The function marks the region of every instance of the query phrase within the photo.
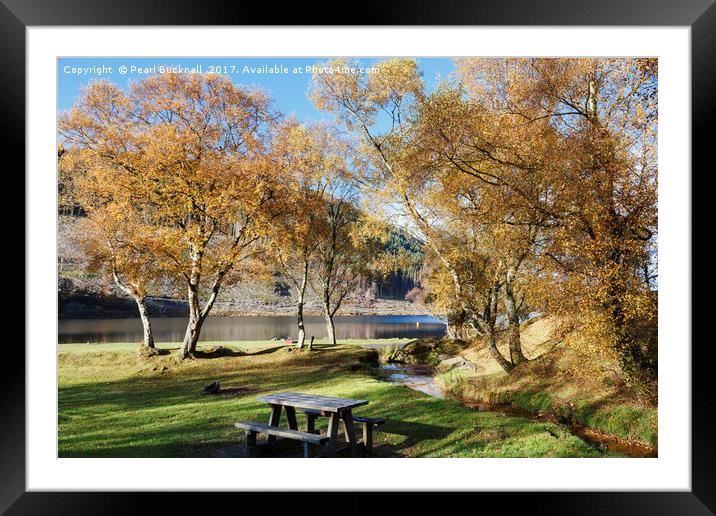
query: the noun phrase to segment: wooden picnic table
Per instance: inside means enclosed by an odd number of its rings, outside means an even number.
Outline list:
[[[325,450],[326,455],[330,456],[335,452],[337,444],[338,428],[341,421],[344,423],[346,438],[349,444],[351,454],[355,456],[358,452],[357,440],[352,412],[353,408],[369,404],[367,400],[334,397],[288,392],[256,397],[258,401],[270,404],[271,411],[268,425],[275,427],[279,427],[281,412],[285,409],[288,426],[290,430],[298,430],[296,415],[296,409],[305,409],[319,411],[321,415],[329,417],[329,422],[327,434],[328,439]],[[269,435],[268,440],[275,440],[277,436]]]

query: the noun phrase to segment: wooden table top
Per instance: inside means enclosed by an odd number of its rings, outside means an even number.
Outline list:
[[[287,392],[262,396],[255,398],[259,401],[277,405],[293,406],[299,408],[319,410],[330,412],[338,412],[343,410],[368,404],[370,401],[356,399],[333,397]]]

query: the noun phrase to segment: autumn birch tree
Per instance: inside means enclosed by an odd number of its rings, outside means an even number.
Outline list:
[[[632,333],[636,321],[655,317],[655,296],[651,295],[649,267],[656,231],[657,156],[656,151],[657,119],[657,63],[655,59],[621,59],[534,59],[460,60],[458,68],[472,100],[491,107],[493,117],[514,128],[524,146],[542,156],[539,174],[550,189],[537,195],[517,188],[515,184],[503,184],[531,205],[549,215],[551,226],[543,251],[554,267],[554,273],[564,277],[559,286],[563,296],[556,304],[576,309],[591,328],[602,328],[604,347],[615,350],[625,371],[635,373],[640,370],[655,374],[655,360],[645,355],[642,344]],[[552,144],[544,149],[540,135],[548,133]],[[521,168],[521,177],[534,176],[534,170]]]
[[[136,303],[143,329],[143,336],[140,351],[154,354],[155,344],[147,304],[147,296],[162,274],[155,261],[146,259],[152,246],[151,218],[146,211],[147,206],[137,201],[133,194],[134,185],[131,177],[118,175],[116,167],[102,163],[91,153],[84,150],[74,149],[63,153],[59,166],[61,177],[72,176],[66,183],[74,186],[64,193],[69,204],[81,206],[86,216],[81,219],[76,237],[80,248],[88,259],[88,269],[103,272],[110,277],[120,291],[132,298]]]
[[[324,126],[307,127],[290,120],[281,126],[273,142],[273,152],[278,166],[282,168],[287,179],[287,196],[284,209],[274,220],[270,234],[270,246],[277,268],[290,283],[296,300],[296,313],[298,330],[297,347],[302,349],[306,339],[304,316],[304,308],[309,281],[320,246],[328,234],[328,219],[324,214],[333,174],[344,166],[332,151],[331,132]]]
[[[427,135],[440,134],[443,130],[458,134],[467,128],[460,125],[464,121],[440,106],[441,102],[460,103],[460,97],[441,95],[435,100],[424,92],[415,60],[393,59],[376,64],[377,72],[366,77],[348,74],[314,75],[313,99],[318,107],[335,113],[338,120],[361,136],[365,150],[373,156],[373,175],[367,179],[378,193],[396,203],[444,267],[452,284],[453,303],[445,306],[449,309],[448,319],[464,319],[480,336],[489,330],[494,337],[498,293],[504,282],[504,263],[496,264],[492,273],[464,268],[466,251],[459,234],[451,234],[447,222],[457,214],[465,216],[463,192],[455,191],[448,194],[441,180],[451,180],[451,164],[445,162],[444,148],[434,150]],[[505,360],[494,345],[493,354],[506,372],[524,359],[518,339],[513,339],[512,352],[515,362]],[[485,281],[479,294],[467,283],[475,279],[475,272]],[[448,205],[457,209],[449,213],[444,210]],[[470,123],[476,123],[474,116]]]
[[[178,357],[185,358],[194,355],[202,327],[227,276],[258,250],[256,245],[263,236],[275,190],[275,171],[265,157],[266,136],[272,119],[268,100],[262,93],[237,86],[224,76],[168,73],[149,77],[131,84],[127,93],[105,82],[91,83],[72,109],[60,118],[60,132],[67,146],[88,149],[102,164],[111,165],[118,175],[132,177],[132,195],[147,207],[154,227],[152,244],[144,258],[155,263],[184,286],[189,308],[189,319]]]
[[[315,261],[312,288],[321,301],[326,325],[329,344],[336,344],[334,317],[341,307],[347,296],[356,290],[361,277],[370,271],[374,260],[380,252],[380,243],[367,232],[363,231],[357,206],[344,193],[338,195],[334,192],[333,196],[326,201],[322,216],[325,222],[326,233],[320,241]]]

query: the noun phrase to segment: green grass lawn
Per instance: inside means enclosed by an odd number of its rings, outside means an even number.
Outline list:
[[[471,410],[454,401],[437,399],[405,387],[386,383],[377,378],[369,361],[372,352],[353,345],[319,346],[313,352],[289,351],[278,342],[219,343],[237,350],[235,356],[196,359],[178,363],[169,355],[140,360],[134,352],[136,344],[68,344],[59,346],[59,457],[213,457],[217,451],[243,443],[243,434],[233,428],[233,422],[242,419],[268,421],[268,407],[254,399],[257,395],[287,391],[366,399],[371,402],[354,413],[387,419],[375,435],[375,455],[386,457],[598,457],[604,454],[558,425],[494,413]],[[220,380],[223,393],[206,396],[201,394],[202,386]],[[299,428],[305,428],[305,419],[299,414]],[[161,344],[162,348],[177,348],[178,344]]]

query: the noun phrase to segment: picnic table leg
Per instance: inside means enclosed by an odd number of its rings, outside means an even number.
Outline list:
[[[353,421],[352,410],[350,409],[345,409],[342,413],[341,417],[342,417],[344,423],[346,434],[346,439],[349,443],[352,457],[357,455],[357,440]]]
[[[372,435],[373,425],[369,423],[363,423],[363,443],[365,447],[366,452],[367,456],[372,454],[372,450],[373,440]]]
[[[279,427],[282,405],[271,404],[271,412],[268,425]],[[275,441],[277,436],[271,435],[270,434],[267,439],[268,442]]]
[[[295,408],[291,406],[285,406],[285,408],[289,429],[298,430]]]
[[[256,432],[250,430],[246,430],[246,456],[251,457],[254,449],[256,446]]]
[[[332,412],[330,415],[327,435],[328,433],[329,440],[326,444],[325,450],[325,454],[327,457],[331,457],[334,455],[335,451],[338,432],[338,427],[340,423],[340,418],[338,412]]]
[[[317,433],[315,427],[315,423],[317,416],[313,414],[309,413],[307,415],[306,413],[307,423],[307,432],[310,433]]]

